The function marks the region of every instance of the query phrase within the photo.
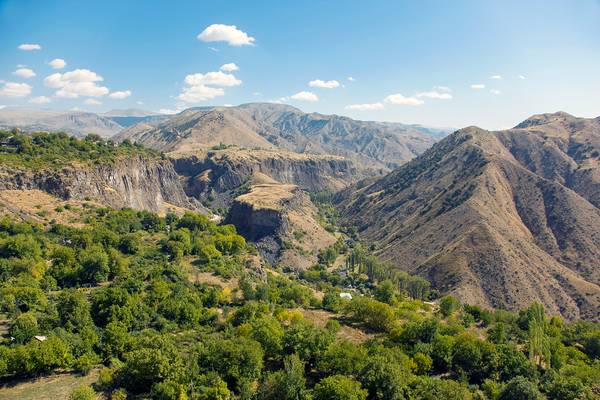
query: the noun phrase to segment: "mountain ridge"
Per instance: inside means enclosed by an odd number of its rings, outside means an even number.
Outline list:
[[[407,161],[431,146],[437,140],[434,134],[438,136],[444,132],[421,127],[396,123],[384,123],[353,120],[347,117],[314,113],[305,113],[295,107],[272,103],[248,103],[235,107],[204,107],[185,110],[163,123],[153,126],[134,126],[121,132],[115,136],[115,140],[127,139],[163,151],[188,151],[201,149],[222,144],[232,144],[244,147],[275,148],[302,153],[327,154],[345,157],[372,171],[386,171]]]
[[[600,301],[600,211],[594,203],[596,191],[578,189],[598,185],[598,159],[596,153],[596,122],[555,113],[546,123],[527,123],[511,130],[491,132],[474,127],[461,129],[435,145],[419,157],[382,178],[357,188],[356,195],[351,187],[338,196],[344,222],[355,225],[363,238],[378,243],[377,255],[395,263],[396,267],[428,277],[442,292],[455,294],[466,301],[481,305],[513,309],[536,300],[542,302],[551,310],[569,318],[583,317],[597,319]],[[563,168],[563,174],[548,175],[538,166],[551,162],[559,166],[567,158],[571,159],[570,169]],[[593,173],[580,178],[582,166]]]

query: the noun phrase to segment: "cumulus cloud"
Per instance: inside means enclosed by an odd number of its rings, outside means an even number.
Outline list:
[[[204,101],[209,100],[215,97],[219,96],[223,96],[225,93],[222,88],[216,88],[210,87],[203,85],[199,85],[195,86],[190,86],[184,87],[183,92],[176,98],[187,103],[195,103]]]
[[[126,90],[124,91],[116,91],[109,94],[108,97],[112,99],[124,99],[131,96],[132,92],[130,90]]]
[[[95,99],[91,98],[84,100],[84,104],[89,105],[97,106],[102,104],[103,103]]]
[[[239,29],[235,25],[213,24],[203,30],[197,37],[198,40],[209,42],[215,42],[222,41],[226,42],[230,45],[235,46],[253,45],[255,39]]]
[[[319,100],[317,95],[311,92],[305,91],[301,91],[289,97],[290,99],[300,101],[316,102]]]
[[[384,109],[384,104],[380,102],[375,103],[355,104],[345,106],[345,109],[352,110],[364,111],[373,110],[379,110]]]
[[[60,69],[64,68],[67,64],[63,59],[55,58],[57,59],[54,59],[48,63],[52,68],[56,69]]]
[[[19,68],[13,72],[13,75],[19,76],[19,77],[28,79],[36,76],[36,74],[32,69],[26,68]]]
[[[356,79],[351,76],[347,77],[348,82],[349,81],[353,81],[351,82],[356,81],[354,80]]]
[[[51,99],[45,96],[38,96],[30,99],[29,102],[35,104],[46,104],[51,102]]]
[[[329,89],[336,88],[340,86],[339,82],[335,80],[324,81],[319,79],[317,79],[309,82],[309,87],[325,88]]]
[[[475,90],[478,90],[485,89],[485,84],[472,84],[470,87]]]
[[[0,96],[13,97],[26,97],[31,93],[32,87],[26,83],[4,82],[0,90]]]
[[[63,74],[59,73],[55,73],[48,76],[44,79],[44,84],[48,87],[58,89],[54,95],[61,98],[78,98],[79,96],[98,97],[108,94],[109,90],[107,87],[98,85],[98,82],[104,81],[101,76],[94,72],[86,69],[77,69]]]
[[[523,75],[518,75],[518,78],[522,80],[524,80],[527,78]]]
[[[495,95],[499,95],[501,92],[499,90],[495,89],[491,89],[490,92],[491,94]]]
[[[224,73],[220,71],[215,72],[209,72],[204,74],[200,73],[193,74],[187,75],[185,79],[185,83],[192,86],[199,85],[208,85],[228,87],[241,85],[242,81],[238,79],[232,74]]]
[[[418,106],[424,104],[424,101],[418,99],[414,97],[406,97],[399,93],[395,94],[389,95],[384,99],[385,104],[386,103],[398,105],[405,105]]]
[[[18,49],[26,51],[30,51],[39,50],[41,49],[41,46],[38,44],[29,44],[25,43],[18,46]]]
[[[435,90],[422,92],[417,93],[416,97],[421,98],[425,98],[443,100],[449,100],[453,98],[452,94],[447,91],[443,91],[438,89],[439,90]]]
[[[239,67],[234,63],[226,63],[220,67],[220,70],[226,72],[233,72],[239,70]]]
[[[440,92],[451,92],[451,89],[449,87],[445,86],[435,86],[434,89]]]
[[[242,81],[238,79],[233,75],[220,71],[204,73],[199,73],[187,75],[184,81],[186,86],[177,98],[179,100],[188,103],[193,103],[205,101],[225,94],[223,87],[229,87],[241,85]]]
[[[501,80],[502,78],[502,76],[500,75],[493,75],[489,78],[492,79],[497,80]]]

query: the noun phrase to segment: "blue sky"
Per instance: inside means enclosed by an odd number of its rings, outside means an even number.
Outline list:
[[[282,101],[308,111],[340,114],[360,119],[393,121],[455,127],[478,125],[492,130],[512,126],[534,113],[563,110],[579,116],[600,116],[600,0],[542,1],[310,1],[302,2],[280,1],[50,1],[0,0],[0,106],[26,106],[97,111],[132,107],[153,110],[177,110],[192,106],[236,104],[257,101]]]

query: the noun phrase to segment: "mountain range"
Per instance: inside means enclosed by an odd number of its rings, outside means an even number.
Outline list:
[[[16,107],[6,107],[0,110],[0,129],[18,128],[26,132],[41,131],[62,131],[80,137],[93,133],[108,138],[116,134],[125,128],[138,123],[164,120],[169,116],[137,109],[115,110],[100,114],[75,110],[70,111]]]
[[[377,255],[397,268],[427,277],[444,293],[451,293],[470,303],[514,310],[540,300],[552,313],[559,313],[568,318],[600,318],[600,119],[586,119],[560,113],[533,116],[512,129],[492,132],[475,127],[464,128],[452,134],[415,159],[380,179],[347,189],[337,197],[345,223],[356,227],[362,238],[377,243]]]
[[[208,107],[188,109],[165,121],[157,124],[138,124],[124,130],[115,136],[115,140],[130,140],[148,147],[167,152],[193,151],[224,144],[250,148],[277,149],[313,154],[326,154],[340,156],[355,162],[361,170],[388,171],[406,162],[427,149],[441,136],[448,134],[447,130],[395,123],[360,121],[336,115],[324,115],[316,113],[305,113],[292,106],[270,103],[251,103],[233,107]]]
[[[94,173],[93,187],[103,189],[98,193],[82,183],[91,179],[86,175],[73,179],[68,170],[53,172],[50,180],[38,173],[28,180],[9,172],[0,183],[10,189],[48,188],[77,197],[95,196],[116,206],[121,197],[134,207],[161,209],[162,203],[150,198],[159,185],[167,204],[191,204],[207,213],[196,200],[239,227],[271,262],[298,269],[309,267],[319,252],[334,240],[319,224],[317,212],[305,192],[336,191],[335,206],[345,227],[356,229],[361,240],[374,244],[376,255],[394,268],[426,276],[442,294],[453,294],[468,303],[515,310],[540,300],[550,312],[569,318],[600,319],[600,119],[578,118],[563,112],[535,115],[508,130],[490,131],[468,126],[445,137],[446,131],[414,125],[358,121],[341,116],[306,113],[288,105],[256,103],[232,107],[195,107],[170,116],[135,110],[114,110],[104,114],[6,108],[0,111],[0,126],[25,129],[62,130],[76,134],[101,133],[117,141],[131,141],[166,153],[159,168],[148,168],[149,162],[139,162],[133,167],[105,167],[102,173]],[[289,242],[300,236],[303,240],[290,248]]]

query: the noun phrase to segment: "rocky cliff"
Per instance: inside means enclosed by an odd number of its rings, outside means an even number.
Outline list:
[[[307,268],[316,261],[319,250],[327,247],[335,242],[335,237],[324,229],[315,219],[317,211],[305,192],[294,185],[274,183],[254,185],[250,192],[237,197],[234,201],[224,222],[234,224],[240,233],[249,240],[255,243],[262,256],[270,263],[278,262],[283,268],[300,269]]]
[[[44,170],[34,171],[0,165],[0,190],[23,189],[38,189],[64,199],[82,200],[88,198],[115,208],[129,207],[157,212],[163,212],[169,209],[183,208],[197,210],[203,209],[195,200],[188,198],[183,189],[178,176],[170,162],[156,157],[139,155],[131,158],[122,157],[108,164],[81,164],[73,163],[58,170]]]
[[[301,154],[284,151],[230,148],[221,151],[170,153],[176,172],[186,179],[185,189],[187,194],[203,201],[211,200],[211,205],[215,207],[227,207],[236,196],[248,190],[252,185],[264,183],[276,183],[293,184],[306,191],[338,191],[362,177],[357,171],[352,162],[343,158],[334,156]]]

